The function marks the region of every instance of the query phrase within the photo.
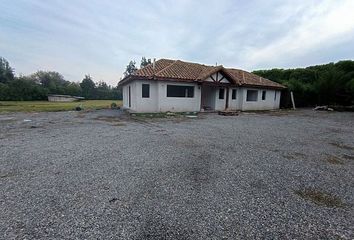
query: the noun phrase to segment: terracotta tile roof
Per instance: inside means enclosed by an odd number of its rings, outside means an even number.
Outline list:
[[[227,68],[227,70],[233,77],[237,82],[239,85],[256,86],[272,87],[277,88],[284,88],[286,87],[280,84],[254,74],[246,71],[237,69]]]
[[[227,79],[233,84],[241,86],[243,85],[247,86],[281,88],[286,88],[282,85],[274,82],[251,73],[241,70],[237,69],[225,68],[222,66],[209,66],[201,64],[181,61],[179,60],[161,59],[155,62],[155,69],[153,69],[153,64],[149,64],[149,65],[124,78],[124,79],[119,82],[120,85],[130,80],[135,79],[145,79],[164,80],[187,81],[196,81],[201,82],[214,73],[220,71],[224,74]]]

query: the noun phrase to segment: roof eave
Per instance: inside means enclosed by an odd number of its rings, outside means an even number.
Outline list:
[[[265,85],[249,84],[242,84],[239,86],[244,87],[248,87],[259,88],[272,89],[283,90],[287,88],[288,87],[282,86],[275,86]]]

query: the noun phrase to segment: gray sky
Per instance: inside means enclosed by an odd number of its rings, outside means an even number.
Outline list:
[[[244,1],[220,0],[211,1],[165,0],[138,1],[76,0],[65,1],[59,0],[0,0],[0,56],[5,57],[18,74],[28,74],[40,70],[54,70],[63,74],[67,80],[81,81],[85,74],[91,74],[95,81],[103,80],[112,85],[116,85],[129,61],[136,60],[139,64],[142,55],[151,58],[165,58],[178,59],[214,65],[216,62],[225,66],[252,70],[278,67],[282,68],[307,66],[345,59],[354,59],[354,0],[334,0],[330,1],[310,0],[292,0]]]

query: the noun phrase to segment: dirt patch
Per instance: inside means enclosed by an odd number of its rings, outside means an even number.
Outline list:
[[[12,117],[0,117],[0,122],[3,123],[12,123],[16,121],[16,119]]]
[[[289,160],[300,158],[305,157],[306,155],[302,153],[294,152],[296,153],[287,154],[283,155],[283,157]]]
[[[126,126],[126,124],[122,122],[117,122],[119,123],[115,123],[111,126],[119,126],[117,127],[122,126]]]
[[[76,118],[85,118],[86,115],[84,113],[80,113],[76,115]]]
[[[342,160],[343,159],[338,158],[340,157],[332,156],[328,156],[326,160],[328,161],[326,162],[328,162],[335,165],[342,165],[344,164]]]
[[[16,176],[16,173],[10,172],[11,173],[0,174],[0,179],[9,178]]]
[[[350,160],[354,160],[354,156],[345,154],[341,155],[343,156],[343,158]]]
[[[294,191],[297,195],[304,199],[312,202],[316,204],[316,205],[334,208],[335,207],[339,208],[343,208],[344,204],[340,198],[331,194],[314,189],[306,189],[302,190],[298,190]]]
[[[287,116],[291,113],[293,112],[289,111],[269,111],[271,112],[267,111],[263,113],[267,114],[265,115],[272,116],[276,116],[280,117]]]
[[[331,142],[330,144],[336,147],[347,150],[354,150],[354,147],[346,145],[342,143],[335,142]]]
[[[110,116],[99,116],[95,118],[94,119],[94,120],[105,121],[105,122],[114,123],[118,121],[116,117]]]
[[[112,124],[112,126],[125,126],[125,123],[121,122],[117,117],[111,116],[99,116],[93,119],[96,120],[107,122]]]

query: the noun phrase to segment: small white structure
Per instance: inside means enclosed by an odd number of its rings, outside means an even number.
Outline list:
[[[176,112],[234,110],[264,110],[279,109],[281,90],[285,88],[283,85],[279,84],[242,70],[226,68],[222,66],[209,66],[177,60],[161,59],[147,66],[124,78],[118,83],[123,89],[123,108],[128,109],[132,112]]]
[[[67,95],[56,95],[52,94],[54,95],[48,95],[48,101],[53,102],[68,102],[79,101],[84,99],[84,97],[73,96]]]

